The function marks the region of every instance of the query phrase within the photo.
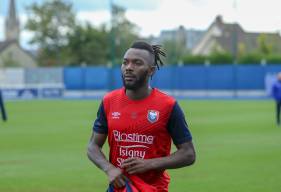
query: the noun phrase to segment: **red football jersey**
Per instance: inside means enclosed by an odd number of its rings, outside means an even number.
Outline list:
[[[132,100],[126,96],[124,88],[110,92],[103,99],[104,110],[107,121],[108,131],[108,141],[110,148],[110,162],[115,166],[120,167],[125,159],[135,157],[146,159],[161,157],[170,155],[171,145],[171,137],[167,129],[167,125],[172,110],[175,103],[175,99],[165,94],[154,88],[149,96],[141,100]],[[169,175],[164,171],[153,170],[142,174],[138,174],[137,176],[146,183],[157,188],[157,191],[165,192],[168,191],[168,186],[170,179]]]

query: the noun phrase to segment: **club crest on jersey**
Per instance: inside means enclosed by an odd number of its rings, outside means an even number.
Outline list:
[[[150,123],[156,123],[154,122],[158,121],[159,117],[159,111],[153,110],[148,110],[148,113],[147,118]]]
[[[121,113],[119,112],[112,112],[112,119],[119,119],[121,115]]]

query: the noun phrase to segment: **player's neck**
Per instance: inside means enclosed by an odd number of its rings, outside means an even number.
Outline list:
[[[140,100],[145,98],[149,96],[152,90],[152,88],[147,85],[147,86],[140,87],[139,89],[134,90],[130,90],[126,89],[126,95],[132,100]]]

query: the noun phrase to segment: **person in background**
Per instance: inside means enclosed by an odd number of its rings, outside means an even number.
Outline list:
[[[272,95],[276,103],[276,122],[279,127],[280,125],[280,118],[281,102],[281,73],[280,71],[277,75],[277,80],[273,83],[272,88]]]
[[[5,109],[4,103],[1,90],[0,91],[0,105],[2,117],[3,121],[7,121],[7,115]]]

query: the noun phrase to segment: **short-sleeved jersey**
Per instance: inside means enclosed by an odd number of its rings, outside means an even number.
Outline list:
[[[98,112],[98,117],[94,124],[94,130],[95,132],[108,134],[108,141],[110,148],[110,155],[109,153],[110,162],[117,167],[121,166],[123,161],[128,158],[135,157],[146,159],[162,157],[170,155],[171,145],[171,137],[175,144],[180,144],[191,140],[192,138],[183,114],[175,99],[165,94],[154,88],[147,98],[140,100],[132,100],[127,97],[124,88],[109,92],[104,98]],[[168,191],[168,186],[170,179],[168,175],[165,171],[159,171],[153,170],[145,173],[136,175],[146,183],[156,187],[160,191]]]

